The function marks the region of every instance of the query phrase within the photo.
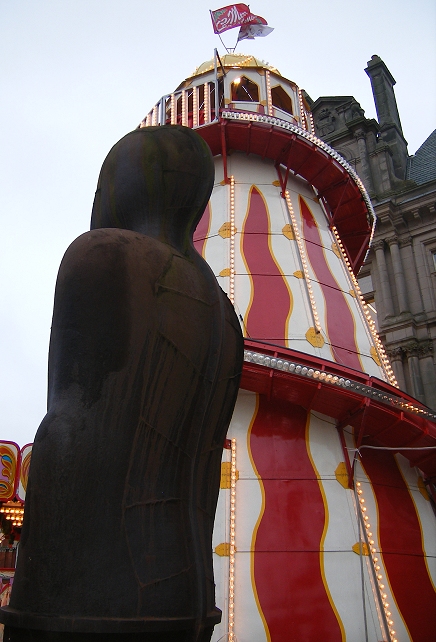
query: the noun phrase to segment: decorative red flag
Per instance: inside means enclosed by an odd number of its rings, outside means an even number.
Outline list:
[[[255,17],[250,11],[249,7],[244,4],[233,4],[211,12],[211,17],[214,29],[214,33],[220,34],[229,29],[250,23]]]
[[[256,37],[264,37],[271,33],[274,29],[268,26],[268,24],[264,18],[252,14],[250,22],[241,26],[238,37],[238,41],[245,39],[253,39]]]

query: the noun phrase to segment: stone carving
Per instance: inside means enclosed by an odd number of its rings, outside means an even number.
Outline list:
[[[318,134],[322,137],[334,131],[336,127],[335,122],[335,116],[333,116],[329,108],[324,108],[320,110],[316,125],[318,132]]]
[[[387,350],[387,354],[392,361],[402,359],[404,357],[413,356],[421,358],[433,355],[433,345],[431,340],[428,340],[419,342],[415,340],[411,340],[401,345]]]
[[[242,367],[243,341],[237,317],[210,269],[193,247],[192,235],[208,201],[214,181],[213,160],[205,142],[192,130],[176,126],[139,128],[115,144],[102,166],[92,214],[91,231],[77,238],[65,253],[57,280],[49,358],[48,412],[41,424],[34,442],[20,554],[10,605],[1,610],[6,640],[66,640],[207,642],[221,614],[215,606],[211,538],[219,486],[222,447],[235,402]]]
[[[431,340],[427,340],[429,341],[424,341],[419,344],[418,348],[418,352],[419,358],[427,357],[428,356],[432,356],[433,352],[433,344]]]
[[[390,237],[385,239],[389,246],[390,247],[394,245],[398,245],[399,240],[397,235],[394,235]]]
[[[371,249],[377,252],[377,250],[384,250],[384,243],[383,239],[377,239],[379,240],[374,240],[371,245]]]
[[[402,348],[400,347],[396,347],[394,348],[390,348],[386,350],[386,352],[390,360],[391,361],[395,361],[402,360],[403,356],[404,353]]]
[[[399,244],[401,248],[413,245],[413,237],[409,236],[405,237],[404,237],[399,240]]]

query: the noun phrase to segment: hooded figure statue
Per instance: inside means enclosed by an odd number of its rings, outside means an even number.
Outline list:
[[[221,613],[215,606],[212,560],[212,532],[219,487],[222,448],[235,403],[242,366],[243,342],[237,316],[210,269],[193,247],[192,235],[210,197],[214,179],[213,159],[206,144],[194,131],[177,125],[137,129],[120,140],[111,150],[102,167],[92,213],[91,230],[74,241],[63,258],[57,280],[49,355],[48,411],[39,428],[34,442],[20,551],[10,605],[2,609],[0,618],[6,625],[5,640],[126,640],[194,642],[208,642]]]

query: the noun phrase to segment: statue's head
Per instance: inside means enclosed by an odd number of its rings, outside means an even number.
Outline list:
[[[91,229],[116,227],[140,232],[170,244],[186,252],[196,226],[202,215],[209,199],[214,181],[214,166],[210,149],[200,136],[189,128],[178,126],[160,126],[136,129],[121,139],[110,151],[103,164],[100,174],[91,217]]]

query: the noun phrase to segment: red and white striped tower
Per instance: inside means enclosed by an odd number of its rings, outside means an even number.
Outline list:
[[[281,76],[277,69],[253,57],[240,54],[215,58],[199,67],[176,91],[162,98],[139,126],[179,123],[196,129],[210,146],[216,161],[216,180],[211,200],[195,234],[195,246],[210,265],[235,307],[246,338],[245,364],[240,393],[224,451],[221,487],[213,542],[218,605],[223,611],[222,623],[215,629],[213,641],[262,642],[404,641],[429,642],[436,639],[436,521],[428,494],[434,492],[436,469],[436,415],[399,390],[355,277],[369,247],[375,220],[369,197],[356,173],[339,154],[315,136],[309,106],[297,85]]]

